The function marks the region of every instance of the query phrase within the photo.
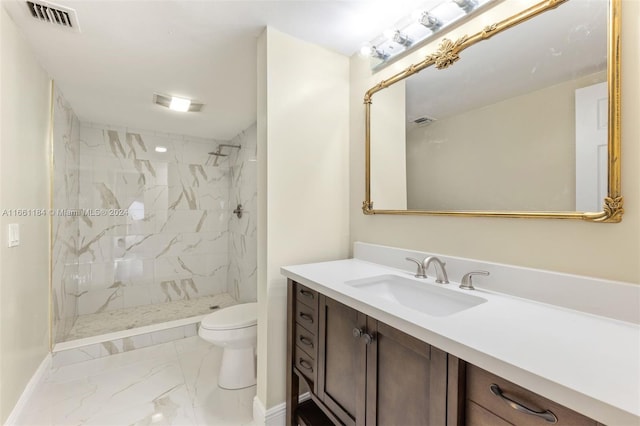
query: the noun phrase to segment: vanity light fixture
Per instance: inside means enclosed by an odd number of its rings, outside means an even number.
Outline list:
[[[439,4],[434,5],[433,1],[429,2],[429,6],[410,14],[393,25],[390,30],[386,30],[380,35],[366,43],[360,51],[361,55],[370,57],[372,70],[378,70],[396,58],[423,45],[446,27],[469,17],[487,6],[498,4],[502,0],[442,0]]]
[[[406,47],[410,46],[413,42],[409,36],[405,34],[398,30],[393,34],[393,37],[392,39],[394,42]]]
[[[470,13],[477,6],[477,2],[474,0],[452,0],[455,4],[465,11],[465,13]]]
[[[432,15],[425,11],[420,17],[418,22],[433,32],[435,32],[441,28],[443,24],[437,17]]]
[[[383,60],[386,60],[389,56],[390,55],[380,50],[375,46],[365,45],[363,45],[360,50],[361,55],[365,56],[369,56]]]
[[[390,55],[380,50],[376,47],[372,47],[372,51],[371,55],[376,58],[383,59],[381,60],[386,60],[388,59]]]
[[[367,43],[360,48],[360,54],[363,56],[368,56],[372,55],[373,51],[373,47],[368,45]]]
[[[202,110],[203,104],[194,101],[190,99],[179,97],[159,94],[155,93],[153,97],[153,102],[158,105],[168,108],[175,111],[184,112],[197,112]]]

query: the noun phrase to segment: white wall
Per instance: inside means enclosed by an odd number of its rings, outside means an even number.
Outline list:
[[[640,138],[640,130],[636,117],[640,116],[640,83],[637,77],[640,73],[638,62],[640,2],[633,0],[622,0],[622,31],[622,193],[625,199],[625,212],[622,222],[617,224],[605,224],[568,220],[402,216],[377,215],[365,216],[359,208],[364,198],[364,139],[365,131],[363,99],[364,93],[378,82],[421,60],[437,48],[437,42],[431,43],[373,76],[369,72],[367,60],[354,56],[351,63],[351,140],[350,159],[351,241],[361,241],[497,262],[638,283],[640,282],[640,146],[637,142]],[[455,40],[464,34],[472,34],[499,20],[497,14],[514,14],[516,7],[524,7],[524,2],[502,2],[487,13],[452,31],[446,37]]]
[[[258,336],[258,397],[267,409],[283,402],[285,394],[286,310],[286,280],[280,273],[280,266],[348,257],[349,247],[348,226],[348,187],[349,71],[348,58],[267,28],[258,42],[258,217],[258,301],[260,305]]]
[[[7,216],[0,214],[0,423],[4,423],[27,383],[47,354],[49,345],[49,220],[48,216],[32,217]],[[49,132],[51,87],[49,78],[33,56],[29,47],[4,9],[0,9],[0,212],[5,209],[48,209],[50,174],[49,160],[50,144]],[[21,246],[6,248],[8,223],[19,223]]]

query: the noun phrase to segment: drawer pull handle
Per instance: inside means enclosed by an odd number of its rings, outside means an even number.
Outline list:
[[[311,323],[313,323],[313,317],[311,315],[304,313],[301,312],[299,315],[302,319]]]
[[[301,358],[299,360],[299,364],[304,368],[313,372],[313,368],[311,364],[307,361]]]
[[[300,289],[300,294],[304,296],[313,299],[314,297],[314,293],[310,291],[302,289]]]
[[[301,335],[299,339],[300,341],[300,342],[307,346],[309,346],[313,348],[313,344],[312,340],[311,340],[306,337],[302,336]]]
[[[558,420],[554,413],[548,410],[541,412],[532,410],[521,404],[509,398],[503,394],[501,388],[496,384],[490,384],[490,391],[508,405],[515,410],[522,413],[539,417],[543,419],[547,422],[553,424],[557,423]]]

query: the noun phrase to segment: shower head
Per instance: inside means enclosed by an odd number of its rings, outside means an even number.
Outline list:
[[[241,145],[225,144],[220,144],[219,147],[219,149],[223,147],[234,148],[239,150],[240,148],[241,150]]]
[[[238,151],[241,147],[241,145],[221,144],[219,144],[216,151],[207,153],[210,155],[212,155],[216,157],[213,163],[213,167],[218,165],[218,161],[220,157],[226,157],[230,154],[223,154],[221,150],[225,147],[238,149]]]

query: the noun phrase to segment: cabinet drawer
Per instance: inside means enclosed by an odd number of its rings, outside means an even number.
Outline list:
[[[466,413],[466,421],[465,426],[511,426],[511,423],[509,423],[487,410],[468,399],[465,407]]]
[[[315,382],[315,378],[316,366],[315,360],[309,355],[297,346],[296,345],[295,352],[295,365],[300,372],[308,379],[313,382]]]
[[[317,312],[318,298],[318,294],[317,292],[306,287],[296,282],[296,299],[300,302],[305,304],[313,309]]]
[[[315,359],[316,357],[317,338],[314,334],[302,327],[296,326],[295,344],[301,349],[309,355]]]
[[[470,364],[467,367],[467,399],[514,425],[552,425],[542,415],[528,414],[511,407],[516,403],[538,413],[550,412],[557,417],[557,425],[579,425],[583,426],[590,425],[597,426],[597,422],[541,396]],[[481,422],[473,422],[474,411],[478,414],[479,410],[474,408],[467,413],[467,424],[484,424]],[[503,396],[501,397],[494,394],[495,390],[501,392]],[[511,405],[503,398],[507,398],[513,401]],[[492,385],[497,385],[493,390],[491,389]],[[471,406],[468,400],[466,406]]]
[[[296,303],[296,307],[295,318],[296,323],[314,334],[317,334],[317,311],[310,307],[302,303]]]

